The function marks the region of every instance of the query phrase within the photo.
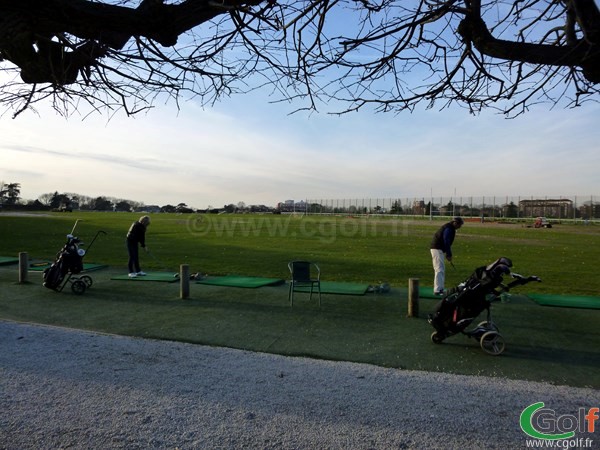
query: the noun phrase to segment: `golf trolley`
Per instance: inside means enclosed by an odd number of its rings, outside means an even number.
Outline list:
[[[516,273],[511,273],[512,262],[507,258],[500,258],[491,264],[477,268],[473,274],[462,283],[448,291],[447,295],[437,304],[434,313],[429,315],[429,322],[435,329],[431,336],[432,343],[441,344],[446,338],[459,333],[478,340],[483,351],[492,355],[500,355],[505,349],[505,342],[491,316],[491,303],[501,299],[502,294],[507,293],[513,287],[523,285],[533,281],[541,282],[540,278],[536,276],[525,277]],[[484,310],[488,312],[486,320],[479,323],[474,329],[465,330]],[[509,274],[515,280],[507,285],[503,285],[503,276]]]
[[[83,258],[87,251],[79,247],[84,245],[80,239],[73,235],[77,222],[76,222],[71,233],[66,236],[66,242],[56,256],[55,262],[43,271],[43,286],[56,291],[61,292],[67,284],[70,284],[72,292],[77,295],[82,295],[86,290],[92,286],[94,280],[88,275],[77,276],[83,271]],[[100,234],[107,234],[103,231],[98,231],[89,245],[88,250]]]

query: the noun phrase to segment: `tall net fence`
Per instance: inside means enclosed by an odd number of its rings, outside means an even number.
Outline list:
[[[577,196],[539,197],[534,196],[524,197],[519,196],[461,197],[366,198],[360,199],[309,199],[297,202],[289,201],[279,206],[283,212],[300,212],[308,214],[348,214],[352,215],[369,214],[433,217],[445,217],[460,216],[468,218],[512,219],[542,217],[551,219],[580,220],[600,219],[600,196],[588,195]]]

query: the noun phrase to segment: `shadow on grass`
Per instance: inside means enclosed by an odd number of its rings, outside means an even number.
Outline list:
[[[542,307],[517,296],[511,303],[494,305],[494,318],[506,339],[507,349],[503,355],[495,357],[483,353],[478,342],[463,335],[452,336],[439,346],[430,341],[432,329],[425,319],[436,300],[421,299],[419,318],[406,318],[407,300],[406,289],[394,287],[387,295],[367,294],[363,296],[323,295],[322,307],[318,308],[315,296],[310,303],[307,295],[296,294],[294,308],[289,307],[287,285],[247,289],[191,284],[191,299],[179,299],[179,285],[175,283],[111,281],[114,270],[104,270],[93,273],[94,284],[84,295],[78,296],[66,290],[60,294],[43,288],[34,275],[28,284],[15,284],[15,270],[0,268],[0,319],[38,323],[131,336],[169,340],[279,354],[364,363],[393,368],[519,379],[600,388],[597,363],[600,352],[600,311]]]

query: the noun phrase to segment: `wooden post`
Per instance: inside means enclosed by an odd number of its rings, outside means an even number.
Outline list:
[[[408,317],[418,317],[419,313],[419,278],[409,278],[408,303]]]
[[[190,280],[189,265],[183,263],[180,267],[180,298],[185,299],[189,298],[190,290]]]
[[[26,252],[20,252],[19,255],[19,283],[24,284],[22,283],[27,283],[28,279],[28,253]]]

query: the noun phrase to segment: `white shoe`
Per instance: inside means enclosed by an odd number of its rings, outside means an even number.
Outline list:
[[[137,273],[129,273],[128,276],[129,278],[133,278],[137,277]]]
[[[139,273],[138,271],[136,275],[139,276],[146,276],[147,274],[145,272],[141,271]]]

